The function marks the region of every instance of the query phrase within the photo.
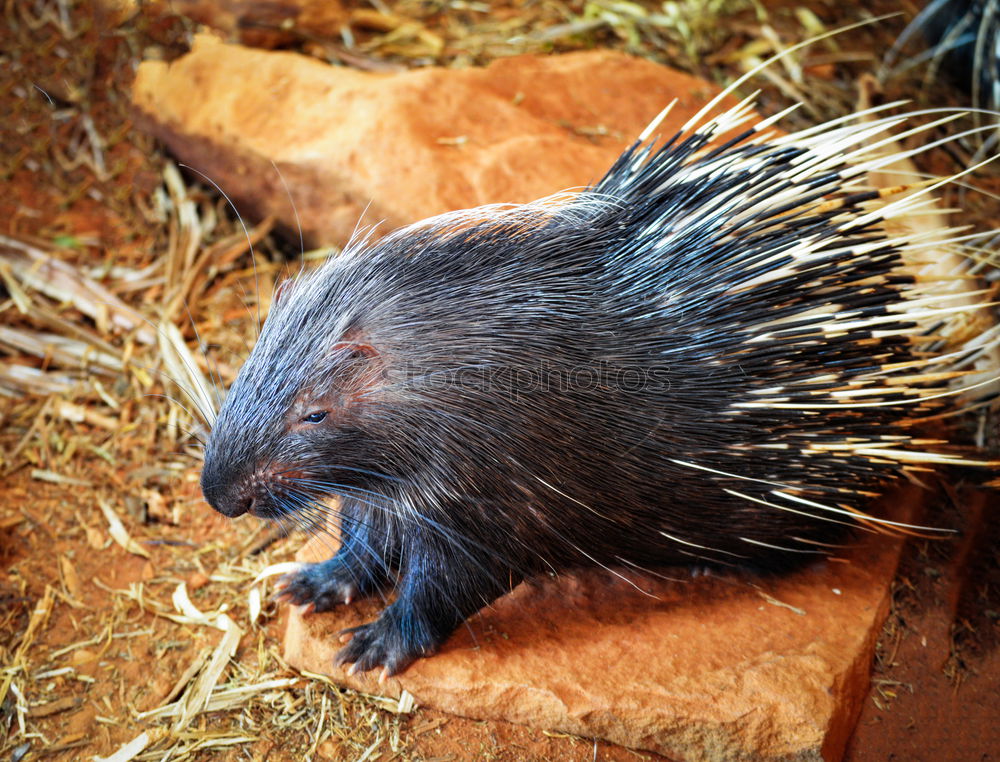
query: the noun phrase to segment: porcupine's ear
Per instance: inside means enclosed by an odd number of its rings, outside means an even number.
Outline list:
[[[331,352],[343,357],[356,359],[360,361],[379,359],[380,353],[371,343],[363,328],[353,321],[342,333],[339,339],[330,348]]]
[[[346,332],[341,339],[333,344],[330,349],[337,372],[338,379],[341,386],[347,386],[357,393],[365,393],[373,390],[385,379],[386,373],[384,358],[381,352],[358,331],[352,329]]]
[[[360,361],[373,360],[380,358],[380,354],[376,348],[370,344],[361,342],[342,340],[332,345],[331,351],[337,355],[346,358],[355,359]]]

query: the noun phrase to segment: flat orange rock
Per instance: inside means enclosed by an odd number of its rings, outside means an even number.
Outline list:
[[[523,56],[495,61],[485,68],[449,69],[431,67],[387,75],[331,66],[300,54],[255,50],[200,35],[190,53],[173,62],[147,61],[140,66],[132,93],[139,123],[165,142],[176,156],[220,185],[250,219],[273,215],[294,231],[298,225],[313,245],[346,243],[360,222],[379,225],[382,233],[438,213],[489,203],[525,202],[599,180],[621,152],[666,105],[676,98],[679,103],[661,129],[670,135],[719,90],[708,83],[648,61],[605,50],[558,56]]]
[[[285,659],[295,667],[331,676],[337,682],[366,692],[398,697],[404,688],[422,705],[478,719],[500,719],[614,742],[659,753],[676,760],[839,760],[866,692],[876,638],[887,613],[900,542],[874,535],[848,549],[844,554],[788,576],[763,578],[746,575],[692,577],[684,571],[675,572],[676,582],[620,569],[621,577],[607,571],[590,571],[524,584],[471,619],[439,652],[379,686],[376,672],[352,676],[334,665],[339,630],[374,619],[381,605],[371,601],[305,617],[291,610],[285,640]],[[894,515],[910,515],[921,493],[911,489],[891,497]],[[324,537],[313,540],[299,555],[302,560],[329,557],[332,541]]]

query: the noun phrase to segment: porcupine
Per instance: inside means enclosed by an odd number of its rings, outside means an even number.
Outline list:
[[[207,447],[201,487],[208,502],[226,516],[286,517],[310,529],[326,521],[328,496],[339,496],[340,548],[330,560],[304,566],[284,581],[284,596],[320,611],[395,588],[395,598],[375,621],[352,629],[337,659],[355,671],[383,666],[383,678],[434,652],[465,619],[532,575],[584,566],[648,568],[679,564],[770,569],[823,555],[852,526],[907,528],[864,512],[870,500],[907,471],[959,458],[912,426],[949,405],[949,382],[972,369],[983,348],[943,348],[938,329],[951,315],[968,310],[969,295],[929,291],[903,262],[900,251],[941,243],[886,234],[882,223],[920,208],[920,192],[884,203],[865,184],[866,173],[894,160],[880,154],[881,140],[907,119],[886,114],[896,103],[785,136],[769,129],[783,114],[754,122],[752,98],[713,118],[714,101],[668,141],[654,140],[655,121],[593,187],[524,205],[486,207],[434,217],[375,240],[361,238],[313,272],[286,282],[222,407]]]

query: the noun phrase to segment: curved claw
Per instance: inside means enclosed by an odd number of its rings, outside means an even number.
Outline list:
[[[354,634],[370,626],[370,622],[369,624],[365,624],[344,628],[338,631],[337,636],[340,643],[348,643],[353,638]]]
[[[273,591],[270,597],[271,600],[278,603],[285,602],[292,600],[293,594],[290,588],[296,577],[301,572],[301,568],[305,565],[300,565],[299,569],[283,574],[274,582]]]
[[[269,597],[269,601],[276,603],[285,603],[290,601],[292,597],[290,592],[285,589],[280,590],[275,590]]]
[[[415,661],[434,652],[437,646],[431,644],[421,645],[407,639],[393,618],[384,615],[378,619],[369,623],[344,629],[338,633],[340,642],[347,644],[336,654],[335,663],[339,666],[351,665],[348,671],[348,676],[380,668],[379,684],[383,684],[388,678],[404,671]]]
[[[297,569],[280,577],[276,583],[274,592],[271,597],[276,603],[289,603],[301,606],[312,604],[313,608],[307,613],[328,611],[353,600],[358,592],[357,583],[349,577],[349,573],[328,561],[320,564],[303,564]]]

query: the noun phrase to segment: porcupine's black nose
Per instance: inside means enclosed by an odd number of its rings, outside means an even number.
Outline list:
[[[230,518],[239,516],[251,511],[254,505],[254,497],[246,495],[242,490],[233,489],[221,480],[214,480],[209,477],[209,471],[202,471],[201,487],[204,498],[216,511]]]
[[[219,512],[228,517],[236,517],[252,511],[255,501],[251,496],[246,498],[237,498],[233,500],[223,501],[216,503],[209,503]]]

